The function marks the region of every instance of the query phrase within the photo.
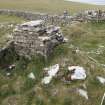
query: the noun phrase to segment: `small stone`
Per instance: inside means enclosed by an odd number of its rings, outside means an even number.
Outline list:
[[[35,77],[34,73],[31,72],[28,76],[30,79],[35,79]]]
[[[81,89],[77,89],[77,91],[79,94],[80,95],[84,97],[84,98],[88,100],[88,94],[86,90]]]
[[[96,77],[101,84],[105,84],[105,78],[98,76]]]
[[[7,76],[10,76],[12,74],[10,73],[6,73]]]

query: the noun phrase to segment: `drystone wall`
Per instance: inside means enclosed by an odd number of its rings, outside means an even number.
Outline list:
[[[50,25],[52,26],[45,25],[43,20],[36,20],[38,21],[33,21],[27,22],[23,24],[22,24],[14,29],[13,38],[14,46],[16,51],[18,55],[23,56],[30,58],[32,57],[30,56],[33,56],[37,54],[39,54],[45,57],[46,59],[52,52],[54,47],[64,42],[64,37],[60,29],[61,28],[56,26],[52,25],[54,26]]]
[[[19,17],[21,17],[27,20],[40,20],[38,19],[44,20],[47,25],[51,24],[55,26],[58,25],[56,26],[63,25],[67,25],[72,23],[72,21],[88,22],[93,21],[99,22],[101,21],[105,21],[105,11],[97,10],[99,11],[91,10],[78,13],[74,14],[76,15],[71,16],[68,14],[64,15],[66,14],[58,15],[51,15],[43,13],[24,11],[14,10],[0,9],[0,14],[8,15],[12,16],[13,15]],[[51,40],[47,42],[44,46],[40,43],[38,43],[42,41],[39,41],[38,37],[34,37],[34,38],[33,37],[34,36],[38,36],[36,35],[40,33],[34,33],[34,31],[32,32],[29,31],[29,32],[24,33],[24,31],[19,32],[21,33],[15,33],[16,38],[20,38],[19,39],[17,42],[15,38],[15,41],[18,43],[18,41],[20,41],[19,43],[23,43],[22,42],[24,43],[19,45],[22,45],[24,46],[21,46],[21,47],[25,49],[21,50],[18,49],[22,49],[21,48],[17,46],[17,51],[21,51],[19,53],[23,55],[28,55],[29,52],[30,54],[30,50],[34,55],[34,52],[38,51],[38,53],[42,53],[42,55],[46,55],[45,56],[51,52],[48,51],[52,51],[53,46],[51,46],[54,42],[54,46],[57,44],[55,44],[57,40],[54,40],[57,38],[51,38]],[[25,40],[26,43],[25,44],[23,39],[27,38],[25,37],[28,37],[28,41]],[[0,53],[4,52],[5,51],[1,49]],[[32,46],[34,45],[39,45],[37,46]],[[26,46],[28,46],[28,49],[27,47],[23,47]],[[46,32],[44,34],[48,35],[46,33]],[[34,39],[35,38],[37,38],[38,39]],[[55,35],[56,37],[56,34]],[[31,36],[28,36],[29,35]],[[24,38],[21,38],[22,37]],[[26,45],[27,44],[29,45]]]
[[[18,17],[21,17],[27,20],[39,20],[39,19],[43,20],[47,23],[49,23],[54,25],[55,23],[55,25],[66,24],[70,24],[70,23],[73,18],[72,16],[68,16],[58,15],[51,15],[44,13],[33,12],[25,11],[14,10],[0,9],[0,14],[10,15],[14,15]]]
[[[39,19],[43,20],[47,23],[49,23],[55,25],[62,25],[60,24],[66,25],[71,24],[72,21],[78,21],[83,22],[88,21],[86,22],[91,21],[95,21],[99,22],[101,21],[105,21],[105,11],[99,10],[95,11],[97,10],[87,10],[80,12],[77,13],[71,16],[68,12],[67,12],[66,16],[64,13],[60,15],[54,14],[56,15],[51,15],[46,13],[32,12],[28,11],[12,10],[4,9],[0,9],[0,14],[10,15],[14,15],[18,17],[21,17],[27,20],[39,20]]]
[[[2,48],[0,48],[0,68],[3,68],[9,66],[6,64],[11,64],[11,61],[15,59],[13,58],[16,58],[17,54],[16,56],[15,50],[13,44],[13,42],[11,41],[9,42]],[[5,62],[5,63],[4,64],[4,62]]]

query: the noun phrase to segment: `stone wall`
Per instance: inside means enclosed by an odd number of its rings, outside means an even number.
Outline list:
[[[18,17],[21,17],[27,20],[38,20],[40,19],[46,21],[47,25],[49,22],[49,24],[58,25],[66,25],[71,24],[72,21],[81,21],[79,22],[88,21],[95,21],[99,22],[100,20],[104,21],[105,19],[105,13],[103,10],[100,17],[100,9],[99,11],[91,10],[87,10],[82,12],[76,13],[77,14],[70,16],[68,13],[66,17],[64,14],[58,15],[54,14],[56,15],[52,15],[44,13],[34,12],[26,11],[14,10],[0,9],[0,14],[10,15],[14,15]],[[91,16],[90,14],[91,12]]]
[[[21,17],[27,20],[40,20],[38,19],[44,20],[46,24],[59,25],[67,25],[72,23],[72,21],[96,21],[98,22],[102,20],[103,22],[105,19],[105,12],[97,11],[86,11],[79,13],[76,14],[72,16],[66,15],[68,16],[64,16],[64,14],[60,15],[51,15],[43,13],[24,11],[14,10],[0,9],[0,14],[8,15],[12,16],[13,15],[19,17]],[[28,55],[28,52],[31,52],[27,50],[29,50],[32,49],[40,51],[40,52],[38,53],[42,52],[46,53],[45,55],[49,53],[48,51],[52,51],[50,50],[54,47],[49,45],[53,45],[51,44],[54,42],[50,41],[49,44],[47,42],[47,47],[45,48],[44,46],[44,49],[40,47],[39,47],[41,43],[38,42],[40,42],[37,37],[37,40],[33,38],[32,39],[33,35],[36,36],[38,35],[32,34],[29,33],[31,32],[27,33],[30,34],[30,35],[30,37],[28,37],[28,42],[24,43],[23,48],[25,49],[21,50],[18,49],[21,49],[20,46],[16,48],[18,48],[17,51],[22,51],[24,52],[19,52],[23,55]],[[25,37],[25,33],[19,33],[19,32],[14,35],[17,35],[18,37],[14,37],[16,38],[21,38],[20,39],[18,39],[18,41],[22,41],[20,40],[26,38]],[[2,59],[2,55],[3,55],[5,51],[6,50],[2,49],[0,51],[0,56]],[[31,45],[27,48],[24,47],[24,46],[28,46],[26,45],[25,44]],[[29,39],[30,38],[31,38],[31,42],[30,44]],[[34,45],[39,45],[37,46],[32,46]],[[45,51],[41,51],[42,50],[43,50],[46,49]],[[30,50],[33,52],[36,52],[32,50]],[[26,37],[28,36],[26,33]],[[22,36],[19,37],[19,36],[20,35]],[[24,37],[24,38],[22,38],[20,37]],[[36,49],[39,48],[41,49]],[[55,41],[54,39],[53,41]],[[20,43],[22,42],[18,42]],[[33,43],[35,44],[32,44]]]
[[[9,15],[14,15],[18,17],[21,17],[27,20],[39,20],[40,19],[46,21],[46,23],[49,23],[54,25],[55,23],[55,25],[66,24],[70,24],[70,23],[73,18],[69,16],[68,17],[64,17],[62,14],[62,16],[56,15],[50,15],[43,13],[34,12],[24,11],[14,10],[0,9],[0,14]]]
[[[44,24],[44,21],[42,20],[36,20],[38,21],[33,21],[27,22],[18,26],[14,29],[13,37],[13,41],[15,50],[18,55],[28,57],[26,58],[31,58],[31,57],[36,55],[39,54],[45,57],[46,58],[53,52],[53,48],[58,45],[64,42],[64,37],[60,28],[61,27],[59,27],[52,25],[48,25]]]
[[[10,41],[10,42],[6,44],[3,48],[0,48],[0,68],[4,68],[8,66],[8,65],[13,63],[11,62],[16,59],[17,55],[15,52],[14,47],[12,43],[12,41]]]

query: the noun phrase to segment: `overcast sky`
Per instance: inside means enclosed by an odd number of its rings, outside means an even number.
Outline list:
[[[71,1],[78,2],[89,3],[101,5],[105,5],[105,0],[65,0],[67,1]]]

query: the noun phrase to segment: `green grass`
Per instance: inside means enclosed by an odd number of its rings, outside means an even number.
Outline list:
[[[24,19],[19,17],[13,16],[4,15],[0,15],[0,47],[5,45],[3,44],[7,42],[6,41],[9,39],[7,38],[9,34],[10,35],[13,31],[14,26],[15,28],[15,25],[20,23],[26,20]],[[8,26],[11,25],[12,23],[13,27],[12,27]]]
[[[94,51],[98,49],[99,45],[105,45],[105,40],[104,42],[105,36],[105,23],[78,23],[78,24],[65,27],[62,27],[63,32],[65,35],[69,40],[69,42],[65,44],[63,44],[55,48],[53,53],[46,62],[43,58],[44,57],[35,57],[30,61],[23,58],[17,61],[15,57],[16,55],[12,55],[8,56],[5,58],[3,58],[2,63],[6,64],[7,62],[16,64],[16,68],[10,73],[13,74],[9,77],[6,76],[6,71],[0,69],[0,105],[8,105],[6,104],[14,105],[12,104],[21,105],[79,105],[100,105],[101,99],[105,90],[104,85],[102,85],[96,80],[96,76],[101,76],[105,77],[104,74],[105,76],[104,68],[96,63],[89,59],[88,56],[92,57],[101,63],[105,63],[105,51],[103,51],[103,53],[99,55],[95,54],[87,54],[87,52]],[[68,2],[64,2],[63,0],[50,0],[0,0],[0,8],[5,8],[14,9],[29,10],[42,12],[57,13],[61,13],[66,9],[73,13],[84,9],[105,8],[104,6],[96,6],[84,4]],[[65,70],[67,70],[67,66],[70,65],[78,65],[82,66],[86,69],[88,78],[84,81],[75,81],[70,84],[69,85],[65,84],[58,79],[54,79],[48,86],[44,86],[40,83],[43,77],[43,68],[46,67],[50,66],[57,63],[59,63],[61,67],[61,72],[65,73]],[[3,46],[5,42],[5,37],[8,33],[11,34],[13,28],[8,29],[7,27],[7,23],[13,23],[15,24],[20,23],[25,20],[23,19],[18,17],[5,15],[0,15],[0,23],[5,24],[5,28],[0,28],[0,44],[1,42]],[[84,82],[86,84],[89,97],[88,101],[83,98],[76,93],[75,90],[77,88],[83,87]],[[35,73],[36,80],[32,80],[28,78],[28,74],[31,72]],[[76,48],[79,48],[82,53],[75,53]],[[56,89],[57,95],[53,95]],[[70,47],[72,43],[73,47]]]
[[[14,23],[14,24],[22,22],[24,19],[20,17],[21,18],[14,16],[2,15],[0,15],[0,23]]]
[[[51,12],[55,13],[53,12],[57,13],[61,13],[66,9],[70,11],[70,13],[73,12],[82,11],[80,10],[89,9],[100,9],[98,8],[103,9],[105,9],[105,7],[103,6],[98,6],[85,4],[79,3],[67,2],[63,0],[53,0],[53,3],[52,0],[0,0],[0,8],[7,9],[13,9],[28,10],[42,12],[50,12],[51,14]]]
[[[7,78],[4,74],[6,73],[1,71],[0,75],[1,75],[0,81],[1,79],[0,86],[1,93],[0,95],[1,105],[6,105],[10,99],[13,100],[15,99],[13,98],[17,98],[16,102],[17,104],[18,105],[29,105],[67,105],[65,104],[72,105],[77,105],[78,103],[81,105],[99,105],[103,94],[105,90],[103,85],[102,85],[96,80],[96,76],[101,75],[99,76],[103,76],[105,75],[104,68],[100,66],[99,66],[88,58],[86,52],[88,51],[95,50],[99,44],[105,45],[104,38],[103,40],[104,33],[104,29],[105,25],[102,23],[98,24],[94,23],[81,24],[81,23],[74,26],[64,27],[62,27],[63,31],[69,39],[69,43],[63,44],[55,48],[53,54],[46,63],[42,57],[33,57],[32,61],[25,60],[27,59],[22,58],[18,61],[14,62],[16,64],[16,68],[11,77]],[[88,76],[86,80],[87,81],[75,81],[68,85],[65,84],[58,79],[53,80],[50,85],[46,86],[42,86],[41,81],[43,73],[42,72],[44,67],[46,67],[58,63],[59,63],[62,68],[62,72],[66,72],[64,71],[67,70],[67,66],[70,65],[79,65],[84,67],[87,71]],[[76,93],[74,89],[82,87],[83,82],[84,83],[86,84],[89,97],[89,100],[87,101]],[[88,54],[88,56],[90,56],[99,61],[104,63],[104,54],[98,55],[92,54]],[[28,73],[33,72],[37,78],[36,81],[32,80],[28,78]],[[74,51],[78,46],[83,53],[74,53]],[[58,92],[56,96],[53,96],[54,89],[55,90],[59,91]],[[18,99],[18,94],[22,98],[18,100]],[[70,47],[71,44],[73,44],[73,48]],[[63,65],[65,61],[66,65]],[[97,58],[97,56],[102,58]],[[95,41],[94,43],[92,42]]]

